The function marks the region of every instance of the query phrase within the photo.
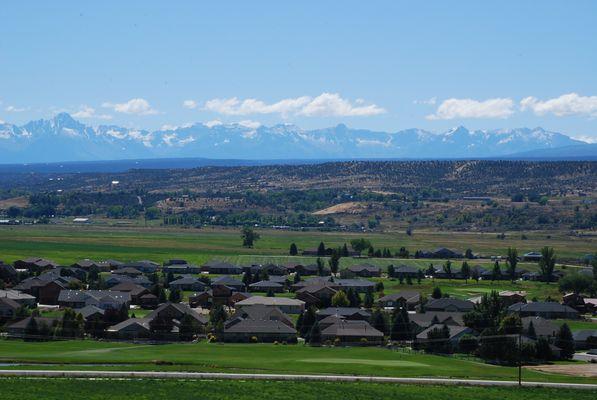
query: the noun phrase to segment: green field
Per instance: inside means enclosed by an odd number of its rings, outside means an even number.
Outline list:
[[[331,347],[316,348],[300,345],[244,344],[213,344],[207,343],[148,345],[125,343],[88,341],[60,341],[36,343],[13,340],[0,340],[0,363],[41,363],[37,368],[48,368],[48,363],[53,368],[75,369],[148,370],[275,373],[351,374],[362,375],[416,377],[447,377],[510,380],[517,379],[517,368],[488,365],[472,358],[446,357],[407,351],[400,351],[374,347],[359,348]],[[525,369],[523,376],[524,380],[537,381],[596,383],[595,379],[543,373]],[[16,364],[15,368],[36,368],[35,364],[30,366]]]
[[[233,257],[240,262],[250,261],[254,258],[276,262],[287,258],[279,258],[287,254],[290,243],[295,242],[300,249],[315,248],[321,240],[331,247],[340,246],[354,238],[367,237],[376,248],[389,247],[394,253],[403,245],[413,253],[418,249],[432,249],[441,246],[463,251],[467,248],[486,255],[504,255],[508,246],[517,247],[520,254],[528,251],[537,250],[546,245],[554,247],[558,256],[566,258],[578,258],[595,251],[596,241],[592,238],[579,238],[562,233],[532,232],[526,233],[528,240],[520,240],[521,233],[506,233],[506,240],[497,239],[495,234],[456,232],[415,232],[411,237],[401,232],[379,233],[307,232],[260,230],[261,238],[252,249],[242,248],[238,229],[181,229],[84,226],[39,225],[35,226],[0,226],[0,253],[5,263],[29,256],[46,257],[60,263],[68,264],[81,258],[102,259],[114,258],[124,260],[150,259],[159,262],[172,258],[183,258],[194,263],[201,263],[215,257],[224,258]],[[359,262],[363,261],[344,258],[342,263]],[[387,265],[392,260],[372,260]],[[426,264],[423,260],[412,260]]]
[[[322,399],[333,400],[346,398],[348,392],[353,399],[381,399],[398,398],[406,400],[425,400],[429,399],[444,400],[457,398],[461,400],[476,400],[482,397],[487,400],[531,399],[536,400],[593,398],[597,395],[595,391],[563,389],[529,388],[457,387],[360,383],[251,381],[226,381],[144,380],[135,380],[35,379],[2,378],[0,382],[0,388],[3,400],[67,400],[84,398],[92,400],[99,399],[122,400],[168,399],[175,397],[179,400],[192,399],[220,400],[231,399],[239,400],[278,399]]]

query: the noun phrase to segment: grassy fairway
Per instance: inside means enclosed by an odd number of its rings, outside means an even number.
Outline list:
[[[153,228],[122,228],[94,226],[70,226],[51,225],[47,226],[28,226],[0,227],[0,253],[7,263],[26,256],[39,256],[49,258],[61,263],[69,263],[82,258],[102,259],[113,258],[125,260],[150,259],[161,262],[173,257],[185,258],[198,264],[214,257],[245,257],[268,256],[286,256],[290,243],[295,242],[300,249],[313,248],[323,241],[329,246],[340,246],[354,238],[368,237],[376,248],[387,247],[396,252],[403,245],[413,252],[417,249],[431,249],[442,246],[462,251],[469,247],[475,251],[487,254],[504,254],[508,246],[518,247],[519,253],[538,249],[546,245],[553,246],[558,256],[577,258],[594,250],[596,245],[594,239],[573,237],[560,233],[527,233],[528,240],[520,240],[520,233],[507,234],[507,238],[503,240],[497,239],[495,234],[455,232],[415,232],[413,236],[408,236],[403,233],[369,233],[365,234],[330,232],[303,232],[266,230],[260,231],[262,239],[256,242],[255,249],[242,248],[238,229],[188,229],[184,230]],[[380,260],[386,265],[389,260]],[[343,259],[346,263],[352,259]]]
[[[346,398],[347,392],[354,399],[380,399],[399,398],[405,400],[425,400],[429,399],[444,400],[456,398],[460,400],[475,400],[482,398],[488,400],[531,399],[535,400],[595,398],[597,392],[567,389],[471,387],[454,387],[361,383],[303,382],[251,381],[194,381],[172,380],[109,380],[29,379],[7,378],[0,380],[0,388],[3,400],[66,400],[83,398],[88,399],[135,400],[175,398],[179,400],[192,399],[222,400],[226,399],[247,400],[269,399],[268,400],[299,398],[304,400],[319,399],[333,400]]]
[[[517,375],[516,368],[494,366],[471,360],[414,353],[408,353],[379,348],[314,348],[300,345],[236,344],[211,344],[203,342],[196,344],[140,345],[126,343],[83,341],[71,341],[38,343],[1,340],[0,345],[0,362],[28,362],[62,364],[59,368],[78,369],[154,370],[282,373],[317,373],[417,377],[450,377],[513,380]],[[525,369],[524,380],[551,381],[596,382],[594,379],[541,373]],[[88,364],[83,367],[71,364]]]

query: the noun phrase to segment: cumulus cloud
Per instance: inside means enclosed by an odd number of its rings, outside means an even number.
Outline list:
[[[514,103],[512,99],[506,98],[497,98],[480,101],[472,99],[462,99],[450,98],[442,102],[437,109],[435,113],[427,116],[427,120],[448,120],[460,118],[507,118],[514,113]]]
[[[95,109],[86,105],[84,105],[80,107],[78,111],[72,114],[73,118],[88,119],[98,119],[107,120],[112,119],[112,116],[107,114],[98,114]]]
[[[142,98],[135,98],[123,103],[117,103],[103,102],[102,107],[113,109],[116,112],[128,114],[143,115],[148,115],[157,114],[157,110],[153,109],[148,101]]]
[[[252,129],[256,129],[260,127],[261,125],[261,123],[257,121],[249,120],[243,120],[238,122],[238,125],[240,125],[244,127]]]
[[[304,96],[284,99],[274,103],[267,103],[261,100],[252,98],[241,100],[236,97],[230,98],[218,98],[206,101],[203,109],[225,115],[232,115],[279,114],[285,117],[290,115],[313,116],[369,116],[381,114],[386,112],[386,110],[374,104],[365,105],[363,100],[359,99],[353,103],[336,93],[323,93],[316,97]]]
[[[193,109],[197,108],[199,104],[196,101],[192,100],[186,100],[184,101],[183,102],[183,107],[189,109]]]
[[[8,112],[16,113],[25,111],[27,109],[25,108],[18,107],[10,105],[6,107],[5,106],[5,111]]]
[[[205,122],[204,125],[208,127],[209,128],[213,128],[211,127],[222,125],[223,123],[222,121],[215,119],[217,120],[213,120]]]
[[[414,100],[413,103],[414,104],[431,105],[435,105],[437,102],[437,97],[430,97],[432,98],[421,100]]]
[[[539,100],[535,97],[530,96],[521,100],[520,105],[522,111],[529,110],[540,116],[551,114],[560,117],[577,115],[577,116],[597,117],[597,96],[581,96],[576,93],[568,93],[561,96],[543,101]]]

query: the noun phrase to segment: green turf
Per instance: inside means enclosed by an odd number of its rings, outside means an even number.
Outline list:
[[[86,369],[200,371],[279,373],[315,373],[418,377],[449,377],[510,380],[517,378],[517,368],[487,365],[472,358],[447,357],[373,347],[326,347],[316,348],[300,345],[244,344],[212,344],[204,342],[188,344],[147,345],[127,343],[86,341],[25,342],[13,340],[0,340],[0,362],[25,362],[65,364],[59,368],[78,369],[82,367],[72,364],[87,364]],[[595,379],[540,373],[530,370],[524,370],[524,379],[535,381],[597,382]]]
[[[274,400],[300,399],[305,400],[325,399],[329,400],[346,399],[348,394],[355,399],[382,399],[399,398],[405,400],[425,400],[429,399],[442,400],[454,399],[465,400],[476,400],[480,398],[487,400],[531,399],[536,400],[594,398],[597,392],[584,390],[534,388],[456,387],[362,383],[308,382],[250,381],[228,381],[148,380],[133,380],[37,379],[1,378],[0,385],[3,400],[67,400],[84,398],[90,400],[108,399],[115,400],[138,400],[175,398],[179,400],[194,399],[217,400],[257,400],[261,399]]]

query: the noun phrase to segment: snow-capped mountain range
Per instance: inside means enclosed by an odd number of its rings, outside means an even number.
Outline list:
[[[393,158],[457,158],[500,157],[515,153],[585,144],[566,135],[537,128],[500,129],[494,130],[469,130],[461,126],[442,133],[434,133],[419,129],[411,129],[394,132],[380,132],[350,128],[342,124],[325,129],[304,130],[294,125],[252,126],[237,124],[198,124],[155,131],[139,130],[110,125],[88,126],[72,118],[69,114],[61,113],[51,119],[33,121],[21,126],[0,122],[0,148],[2,152],[0,163],[22,163],[156,158],[195,157],[241,159],[258,159]]]

